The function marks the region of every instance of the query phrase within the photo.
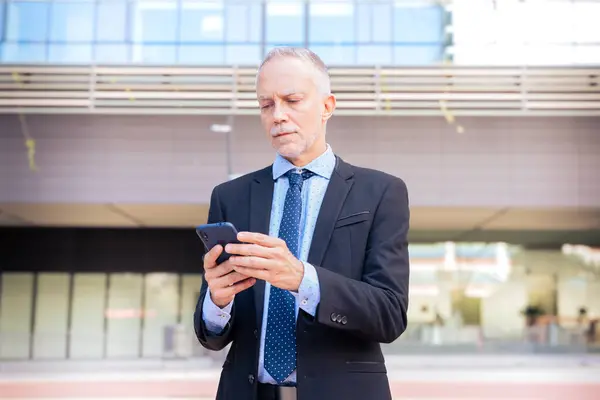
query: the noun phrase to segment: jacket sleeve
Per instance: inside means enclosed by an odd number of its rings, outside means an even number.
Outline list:
[[[383,343],[390,343],[397,339],[405,330],[407,326],[408,292],[409,280],[409,259],[407,238],[410,217],[408,195],[405,183],[400,178],[394,178],[386,188],[375,212],[367,243],[362,278],[359,282],[318,266],[317,271],[321,289],[321,298],[316,318],[318,322],[334,328],[348,331],[367,340]]]
[[[199,297],[196,306],[194,314],[194,329],[197,337],[202,346],[210,350],[220,351],[224,348],[232,341],[235,316],[235,301],[230,313],[231,316],[225,328],[217,335],[210,332],[207,327],[203,317],[203,307],[205,298],[209,287],[203,278]],[[212,191],[208,217],[208,223],[223,222],[225,221],[224,213],[220,203],[218,192],[218,186]]]

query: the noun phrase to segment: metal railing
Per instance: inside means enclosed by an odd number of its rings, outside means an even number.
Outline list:
[[[600,66],[580,67],[476,67],[438,66],[434,67],[366,67],[330,68],[332,88],[338,99],[337,115],[440,115],[450,112],[458,116],[538,116],[568,115],[583,116],[600,116]],[[157,114],[257,115],[259,110],[255,94],[255,67],[202,67],[100,66],[74,67],[53,65],[37,66],[2,65],[0,69],[0,113],[40,113]]]

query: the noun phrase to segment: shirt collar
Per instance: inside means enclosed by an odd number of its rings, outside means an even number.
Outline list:
[[[335,167],[335,156],[329,144],[327,144],[327,148],[325,152],[317,158],[302,168],[303,169],[307,169],[314,173],[329,180]],[[277,154],[273,166],[273,179],[276,180],[290,170],[298,168],[279,154]]]

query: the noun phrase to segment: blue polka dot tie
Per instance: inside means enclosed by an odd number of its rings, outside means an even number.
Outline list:
[[[265,344],[265,369],[278,383],[282,383],[296,368],[296,337],[295,300],[293,295],[288,291],[271,286],[268,309],[267,326]],[[302,210],[301,192],[303,181],[309,178],[315,174],[307,170],[299,174],[291,170],[286,173],[289,183],[289,187],[285,200],[283,214],[279,229],[279,237],[285,241],[290,251],[297,257],[300,238],[300,221]]]

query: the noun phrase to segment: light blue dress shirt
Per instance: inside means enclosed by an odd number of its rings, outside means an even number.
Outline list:
[[[314,317],[320,300],[320,291],[317,273],[314,266],[306,262],[312,241],[314,230],[325,193],[335,166],[335,156],[329,144],[326,151],[319,157],[304,167],[299,169],[278,154],[273,164],[274,191],[270,221],[269,236],[278,237],[279,227],[282,217],[285,199],[289,185],[288,179],[283,175],[290,170],[297,169],[299,174],[305,168],[316,174],[304,182],[301,193],[303,206],[300,224],[301,228],[300,236],[299,259],[304,265],[304,276],[297,293],[291,292],[296,299],[296,317],[300,308]],[[233,302],[221,309],[212,302],[208,291],[203,306],[203,317],[206,327],[211,334],[218,335],[224,328],[230,319]],[[258,375],[259,382],[277,384],[264,368],[264,349],[270,290],[270,284],[265,282],[264,308],[260,344]],[[285,382],[296,382],[296,372],[295,370]]]

